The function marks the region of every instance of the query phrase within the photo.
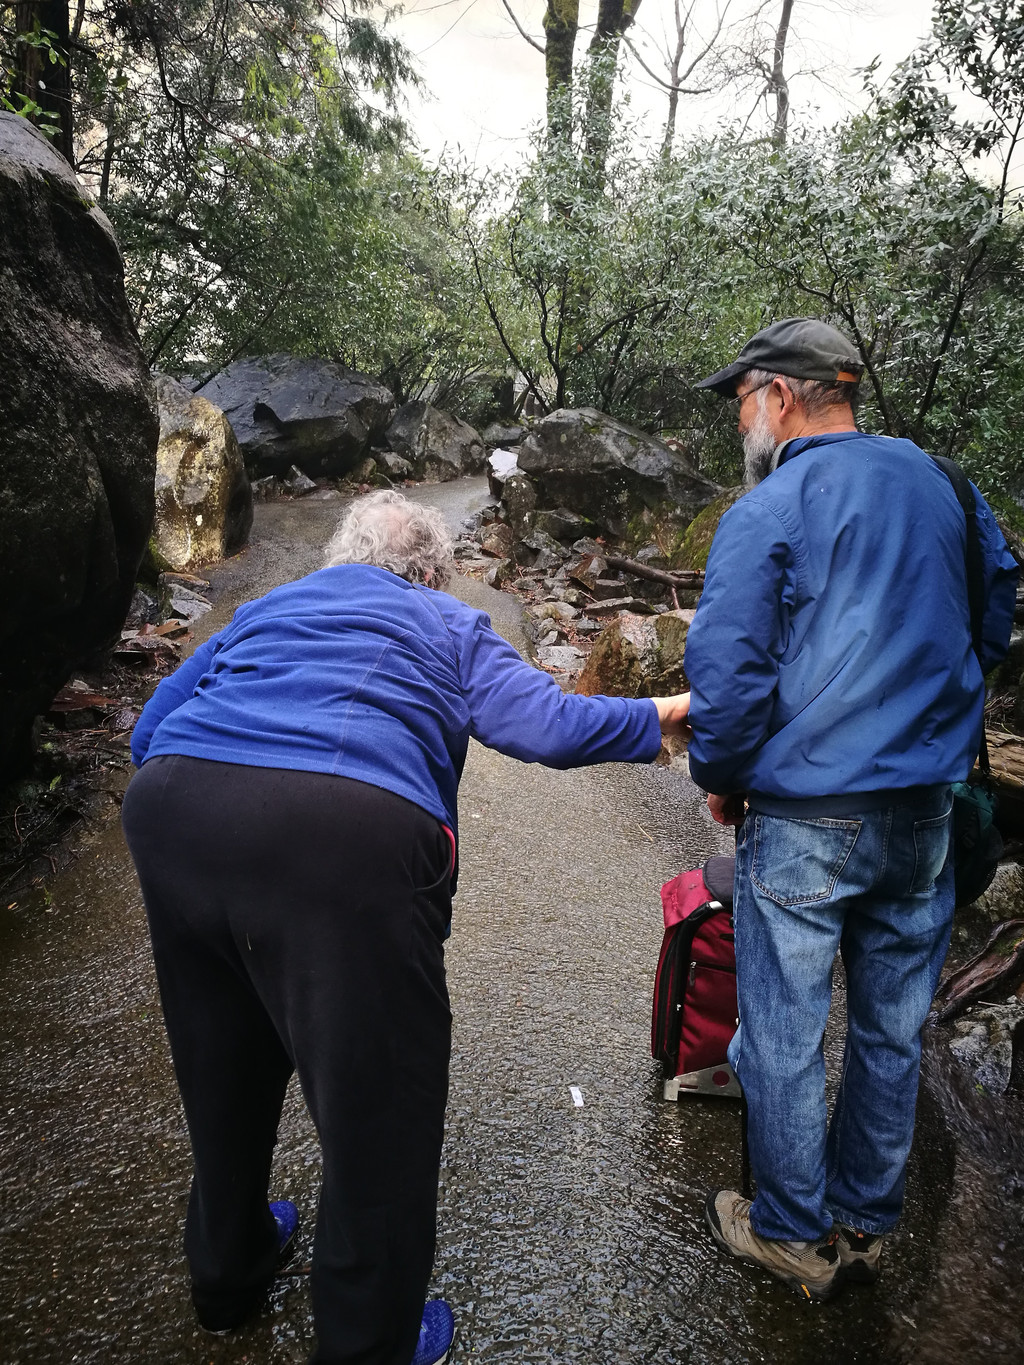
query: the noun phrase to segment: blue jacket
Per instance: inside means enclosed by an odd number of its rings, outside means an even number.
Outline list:
[[[692,688],[690,770],[700,787],[719,794],[738,792],[796,800],[946,783],[966,778],[979,750],[984,694],[983,676],[971,644],[964,561],[966,520],[948,477],[912,442],[845,432],[798,438],[785,446],[777,469],[725,513],[711,547],[704,592],[686,641],[685,668]],[[986,503],[975,489],[986,584],[983,665],[986,672],[1007,653],[1018,571]]]
[[[661,748],[657,710],[650,700],[565,695],[550,676],[531,667],[492,628],[488,617],[445,593],[413,585],[383,569],[363,564],[323,569],[240,607],[225,630],[214,636],[158,686],[132,734],[132,757],[137,765],[158,754],[177,754],[245,765],[335,773],[388,789],[419,805],[455,829],[457,789],[470,737],[523,761],[564,768],[610,761],[651,761]]]

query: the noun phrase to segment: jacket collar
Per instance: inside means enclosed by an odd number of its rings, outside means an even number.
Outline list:
[[[803,437],[791,438],[777,447],[771,463],[771,472],[790,459],[808,450],[832,443],[863,437],[865,433],[855,431],[829,432]]]

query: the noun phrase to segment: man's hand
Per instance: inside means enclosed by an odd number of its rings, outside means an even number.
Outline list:
[[[715,821],[721,824],[735,826],[743,823],[745,812],[745,797],[741,792],[726,795],[709,794],[707,798],[708,809]]]
[[[679,736],[687,740],[692,739],[692,730],[687,721],[690,705],[690,692],[666,698],[653,698],[658,714],[661,731],[665,735]]]

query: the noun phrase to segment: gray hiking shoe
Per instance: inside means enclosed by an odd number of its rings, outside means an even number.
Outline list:
[[[836,1245],[839,1255],[840,1273],[844,1281],[866,1284],[874,1283],[880,1272],[880,1258],[884,1236],[861,1232],[849,1227],[836,1224]]]
[[[705,1218],[713,1238],[720,1248],[743,1262],[762,1268],[786,1283],[802,1297],[812,1301],[822,1301],[830,1298],[837,1288],[836,1278],[840,1260],[833,1236],[816,1242],[774,1240],[760,1237],[752,1227],[749,1216],[751,1201],[734,1191],[722,1189],[710,1192],[705,1205]]]

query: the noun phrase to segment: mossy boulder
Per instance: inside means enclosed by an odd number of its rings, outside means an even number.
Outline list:
[[[679,549],[672,561],[672,568],[703,571],[706,567],[710,547],[722,516],[748,490],[741,485],[723,491],[699,513],[688,526]]]
[[[160,430],[155,487],[156,515],[148,554],[155,569],[188,570],[235,553],[246,545],[253,518],[252,492],[240,448],[226,416],[203,397],[192,393],[167,375],[154,375],[160,415]]]

